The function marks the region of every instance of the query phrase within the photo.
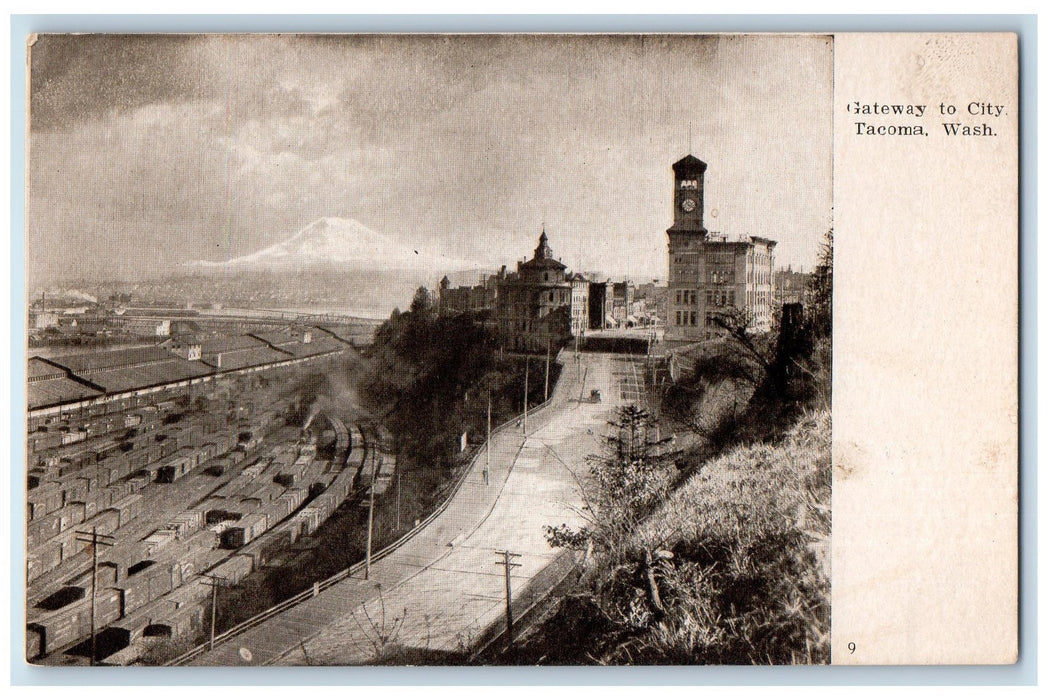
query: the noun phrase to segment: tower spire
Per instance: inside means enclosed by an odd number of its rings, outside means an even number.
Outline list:
[[[535,250],[535,259],[541,259],[552,258],[552,253],[548,242],[548,238],[543,224],[542,232],[540,236],[538,246]]]

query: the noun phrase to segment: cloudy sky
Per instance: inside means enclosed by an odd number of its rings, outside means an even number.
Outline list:
[[[152,275],[193,259],[224,260],[279,242],[321,216],[352,218],[411,247],[489,265],[529,256],[544,222],[555,254],[574,269],[666,278],[666,235],[672,220],[672,163],[689,150],[709,164],[706,179],[706,228],[733,236],[755,234],[779,240],[778,263],[811,267],[823,232],[831,226],[831,40],[817,37],[641,37],[261,36],[129,37],[42,36],[32,48],[27,276],[31,285],[74,276],[105,278]]]

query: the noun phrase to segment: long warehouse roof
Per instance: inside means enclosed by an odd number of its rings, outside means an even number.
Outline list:
[[[27,363],[29,410],[148,387],[174,383],[207,375],[318,355],[344,348],[344,344],[322,332],[313,332],[313,342],[305,343],[295,336],[279,334],[267,335],[266,340],[248,335],[211,337],[201,342],[203,356],[201,360],[189,360],[160,345],[90,352],[47,359],[32,356]]]

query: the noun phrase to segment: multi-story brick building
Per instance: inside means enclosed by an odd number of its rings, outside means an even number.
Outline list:
[[[668,230],[669,271],[666,340],[701,340],[711,338],[721,331],[716,321],[717,315],[727,315],[740,310],[747,314],[752,329],[765,332],[771,327],[775,240],[753,236],[743,240],[731,240],[708,231],[703,225],[704,205],[704,176],[708,165],[690,154],[674,164],[674,223]]]
[[[799,271],[793,271],[792,268],[775,271],[774,300],[776,305],[792,303],[805,303],[804,295],[812,275]]]
[[[565,265],[553,257],[545,230],[543,230],[532,260],[517,263],[517,271],[507,275],[498,285],[496,303],[499,330],[507,348],[522,351],[544,351],[549,344],[555,346],[574,333],[582,334],[588,321],[589,299],[589,285],[581,275],[569,273]]]
[[[634,283],[628,280],[620,282],[613,283],[613,308],[612,315],[616,322],[621,327],[625,327],[631,324],[635,310],[635,305],[636,289]]]
[[[582,337],[589,326],[589,294],[590,282],[582,275],[577,273],[568,276],[572,291],[570,313],[571,335],[577,337]]]
[[[601,282],[594,281],[589,284],[589,329],[600,330],[615,326],[616,322],[613,316],[614,304],[614,284],[610,281],[606,280]]]
[[[477,313],[495,310],[498,284],[505,278],[505,265],[498,274],[485,276],[481,279],[479,284],[472,286],[451,287],[448,277],[444,276],[440,282],[439,289],[438,310],[441,315],[447,315],[459,313]]]

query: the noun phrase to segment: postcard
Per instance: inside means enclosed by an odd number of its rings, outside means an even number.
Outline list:
[[[25,525],[25,660],[41,667],[59,666],[750,665],[1014,664],[1018,656],[1018,48],[1015,34],[38,34],[29,39],[25,261],[27,333]]]

